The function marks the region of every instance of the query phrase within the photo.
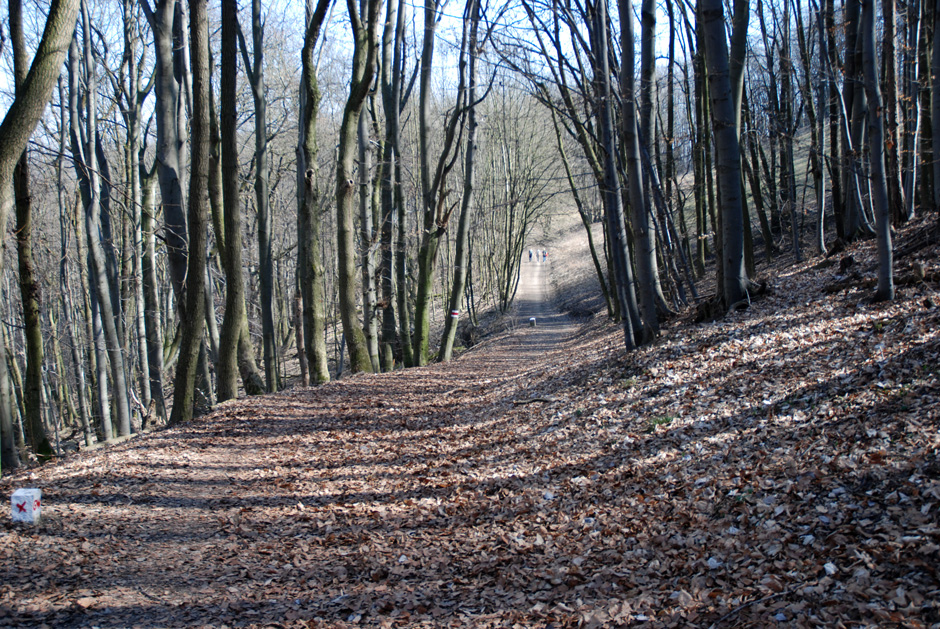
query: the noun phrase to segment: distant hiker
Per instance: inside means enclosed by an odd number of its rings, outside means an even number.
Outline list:
[[[547,250],[546,250],[542,252],[543,258],[542,257],[544,263],[547,259]]]
[[[536,250],[536,262],[539,262],[540,260],[541,254],[541,250]]]
[[[533,252],[530,248],[528,251],[529,262],[532,262],[533,254]]]

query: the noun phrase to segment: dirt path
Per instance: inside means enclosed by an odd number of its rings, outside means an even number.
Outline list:
[[[514,331],[480,345],[452,363],[380,375],[356,375],[328,385],[228,403],[198,421],[1,479],[0,495],[21,486],[43,490],[44,521],[28,529],[0,517],[0,626],[23,627],[651,627],[940,626],[937,571],[940,499],[940,298],[935,280],[904,288],[893,303],[868,304],[859,288],[824,291],[835,271],[818,260],[780,267],[773,294],[719,321],[695,325],[672,321],[658,341],[626,355],[620,330],[599,318],[575,332],[546,305],[546,266],[524,264]],[[579,254],[556,243],[553,279],[573,273]],[[857,267],[876,269],[873,242],[853,246]],[[919,257],[936,279],[936,248]]]
[[[507,482],[540,474],[540,458],[530,452],[550,418],[531,425],[526,419],[552,392],[547,376],[562,359],[575,327],[548,302],[549,264],[524,263],[513,332],[450,363],[383,375],[356,375],[325,386],[229,403],[192,425],[154,433],[101,451],[80,453],[27,477],[3,478],[3,491],[26,485],[43,489],[44,521],[32,530],[1,523],[0,552],[7,560],[0,570],[0,626],[169,626],[266,624],[344,626],[348,624],[421,625],[502,625],[515,606],[495,578],[498,561],[485,550],[512,532],[497,520],[506,508],[499,493]],[[541,490],[526,499],[545,501]]]
[[[497,362],[507,375],[513,376],[539,366],[540,361],[544,360],[577,330],[577,325],[564,315],[558,312],[551,301],[550,262],[539,263],[526,261],[521,265],[520,279],[513,310],[513,335],[498,340],[491,352],[483,355]],[[451,367],[457,371],[468,370],[472,373],[476,370],[474,351],[470,353]]]

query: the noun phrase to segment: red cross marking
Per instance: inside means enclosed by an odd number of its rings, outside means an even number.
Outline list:
[[[22,502],[24,503],[17,503],[16,506],[19,512],[24,513],[26,512],[26,502]]]

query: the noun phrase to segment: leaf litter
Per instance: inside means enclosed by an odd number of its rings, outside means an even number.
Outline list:
[[[668,322],[656,343],[626,355],[618,328],[596,318],[570,335],[571,326],[552,332],[522,328],[450,364],[383,375],[356,375],[324,386],[226,403],[191,425],[155,432],[103,450],[81,452],[41,468],[20,471],[0,481],[5,492],[29,485],[43,489],[44,520],[33,528],[0,523],[0,626],[417,627],[531,627],[940,626],[940,480],[938,388],[940,357],[937,286],[928,281],[901,287],[895,303],[868,304],[865,290],[843,282],[835,293],[823,289],[838,272],[817,261],[777,268],[771,295],[717,322],[694,325],[688,317]],[[856,267],[872,275],[871,243],[855,248]],[[935,275],[936,247],[921,254]]]

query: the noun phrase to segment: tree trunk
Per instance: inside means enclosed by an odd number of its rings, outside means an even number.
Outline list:
[[[381,93],[386,122],[381,172],[381,256],[380,269],[382,297],[381,367],[383,371],[390,371],[394,368],[396,332],[395,275],[394,220],[397,212],[399,223],[403,222],[403,208],[396,203],[397,181],[396,177],[397,165],[400,160],[399,148],[402,71],[402,39],[404,35],[404,7],[400,6],[403,0],[389,0],[386,12],[386,23],[383,31],[381,73]],[[403,328],[401,336],[403,346],[407,336],[410,362],[410,331]]]
[[[317,143],[316,125],[319,108],[320,96],[313,53],[331,0],[319,0],[315,9],[308,3],[306,29],[302,57],[300,132],[298,152],[298,282],[302,298],[304,348],[310,372],[311,381],[316,385],[330,381],[325,338],[325,317],[323,268],[319,252],[321,231],[318,182]]]
[[[934,7],[934,22],[931,67],[931,109],[932,147],[931,153],[933,194],[932,200],[934,212],[940,210],[940,0],[936,0]]]
[[[169,268],[180,321],[187,321],[185,310],[186,302],[182,295],[187,269],[187,243],[186,216],[184,210],[183,179],[184,175],[183,158],[184,141],[180,131],[182,124],[181,74],[182,58],[182,29],[180,11],[176,0],[158,0],[155,9],[150,8],[149,0],[141,0],[141,5],[153,31],[155,59],[154,74],[156,133],[156,164],[166,227],[165,238]]]
[[[43,339],[40,308],[40,286],[35,276],[32,249],[32,202],[30,193],[28,151],[24,149],[14,171],[13,183],[15,195],[17,252],[20,280],[20,289],[26,345],[26,371],[23,393],[26,425],[32,451],[43,461],[51,457],[54,453],[42,421],[42,383]],[[28,60],[23,32],[22,0],[11,0],[9,8],[10,28],[14,60],[15,95],[21,94],[28,69]]]
[[[723,8],[720,0],[700,0],[702,25],[705,42],[705,53],[710,101],[716,148],[716,162],[721,203],[722,258],[720,262],[723,282],[720,286],[722,301],[726,308],[732,307],[746,296],[747,279],[744,267],[743,242],[743,201],[741,197],[740,152],[736,130],[733,102],[729,71],[728,49],[724,25]]]
[[[358,140],[359,208],[360,232],[360,251],[362,286],[363,327],[368,355],[374,372],[379,372],[381,368],[379,361],[379,340],[377,302],[376,265],[373,247],[376,241],[376,236],[371,203],[373,195],[372,174],[372,158],[371,137],[368,108],[363,107],[359,116],[357,134]]]
[[[614,272],[615,284],[624,332],[624,340],[627,351],[632,351],[640,340],[639,335],[640,318],[634,292],[634,284],[622,205],[619,178],[616,166],[616,151],[611,88],[607,49],[608,31],[607,5],[605,0],[600,0],[596,5],[594,39],[595,61],[598,65],[596,75],[599,79],[598,91],[600,98],[600,127],[604,150],[604,186],[602,190]]]
[[[225,312],[220,337],[220,350],[218,366],[218,399],[223,401],[237,397],[238,372],[237,357],[241,325],[246,312],[242,252],[241,205],[239,190],[239,172],[237,135],[237,69],[238,65],[237,48],[237,4],[235,0],[222,0],[220,101],[221,119],[220,123],[222,176],[223,218],[225,249],[223,260],[226,278]]]
[[[101,180],[99,173],[103,171],[97,128],[97,109],[94,89],[87,90],[84,100],[85,110],[84,130],[79,123],[79,118],[77,86],[78,76],[71,76],[70,94],[73,136],[73,157],[82,189],[85,208],[85,232],[88,249],[90,283],[94,286],[107,352],[107,358],[110,368],[118,435],[125,436],[131,433],[130,412],[128,396],[128,388],[121,336],[118,331],[117,313],[114,309],[113,284],[109,281],[107,269],[108,263],[105,250],[106,230],[102,223],[102,205],[108,194],[106,189],[110,182]],[[90,37],[86,35],[82,57],[84,76],[95,77],[95,65]],[[87,5],[82,3],[83,33],[90,34],[91,28]],[[106,415],[101,418],[107,435],[110,417]],[[77,61],[69,66],[77,69]],[[103,374],[103,367],[99,363],[99,372]],[[99,384],[99,391],[105,385]]]
[[[0,124],[0,232],[5,234],[9,217],[14,204],[14,196],[11,184],[15,167],[26,148],[28,140],[44,111],[61,70],[74,30],[80,0],[53,0],[48,9],[46,24],[34,58],[24,81]],[[13,397],[7,367],[6,347],[0,342],[0,442],[0,451],[3,467],[14,467],[18,464],[14,444],[14,413],[12,403]],[[3,271],[3,262],[0,256],[0,276]]]
[[[207,8],[205,0],[192,0],[190,11],[190,25],[193,97],[191,169],[188,212],[189,234],[189,256],[185,292],[187,318],[181,322],[182,334],[181,347],[176,371],[174,399],[170,423],[177,424],[189,421],[194,417],[197,367],[205,330],[205,310],[204,292],[208,213],[208,179],[210,136],[210,118],[209,81],[210,77]]]
[[[900,144],[898,113],[899,93],[898,89],[896,39],[897,35],[896,0],[882,0],[882,7],[884,23],[883,46],[885,105],[884,118],[885,146],[888,150],[884,154],[886,165],[886,177],[888,188],[889,207],[895,221],[899,223],[906,220],[902,190],[899,154]]]
[[[860,27],[860,36],[862,40],[865,88],[870,106],[868,112],[868,119],[870,143],[869,147],[872,177],[871,192],[875,212],[878,259],[878,287],[874,297],[875,301],[894,300],[893,261],[889,200],[885,169],[884,114],[878,68],[875,37],[874,16],[876,8],[874,0],[862,0],[862,19]]]
[[[345,341],[349,351],[350,368],[353,372],[372,371],[372,366],[362,327],[357,315],[356,262],[354,219],[355,183],[353,176],[356,139],[356,123],[373,81],[376,63],[376,37],[378,0],[363,0],[362,17],[358,14],[355,0],[346,0],[350,16],[354,45],[349,97],[345,106],[339,134],[336,180],[338,270],[338,282],[340,310]]]
[[[468,67],[468,127],[465,154],[463,195],[458,223],[453,280],[449,302],[449,314],[446,318],[438,358],[443,363],[451,360],[460,312],[462,308],[469,266],[469,230],[471,214],[473,209],[474,163],[476,148],[477,123],[476,118],[476,59],[482,51],[478,41],[478,31],[481,11],[480,0],[469,0],[464,15],[465,22],[470,21],[469,47],[461,52],[460,68]]]
[[[626,165],[626,174],[632,218],[633,237],[641,318],[640,326],[634,330],[640,344],[645,344],[653,340],[659,333],[659,325],[656,308],[657,300],[658,273],[656,259],[655,239],[649,223],[650,210],[642,170],[639,141],[637,134],[637,108],[634,82],[635,66],[633,51],[634,32],[631,0],[618,0],[621,28],[622,67],[620,72],[621,90],[621,132]],[[649,0],[644,0],[644,40],[652,38],[652,32],[648,33],[646,4]],[[650,75],[648,84],[641,85],[642,91],[652,90]],[[648,51],[648,55],[652,58],[652,51]],[[648,73],[644,67],[644,76]]]
[[[249,59],[242,32],[238,31],[244,63],[252,91],[254,105],[255,161],[255,177],[254,184],[258,225],[260,303],[262,319],[262,332],[266,387],[268,391],[277,391],[280,387],[280,376],[278,368],[278,347],[274,319],[274,266],[272,246],[272,221],[269,199],[269,176],[265,86],[264,79],[264,32],[260,0],[252,0],[252,23],[253,61]],[[249,337],[243,335],[238,345],[251,349],[253,365],[254,359]]]

